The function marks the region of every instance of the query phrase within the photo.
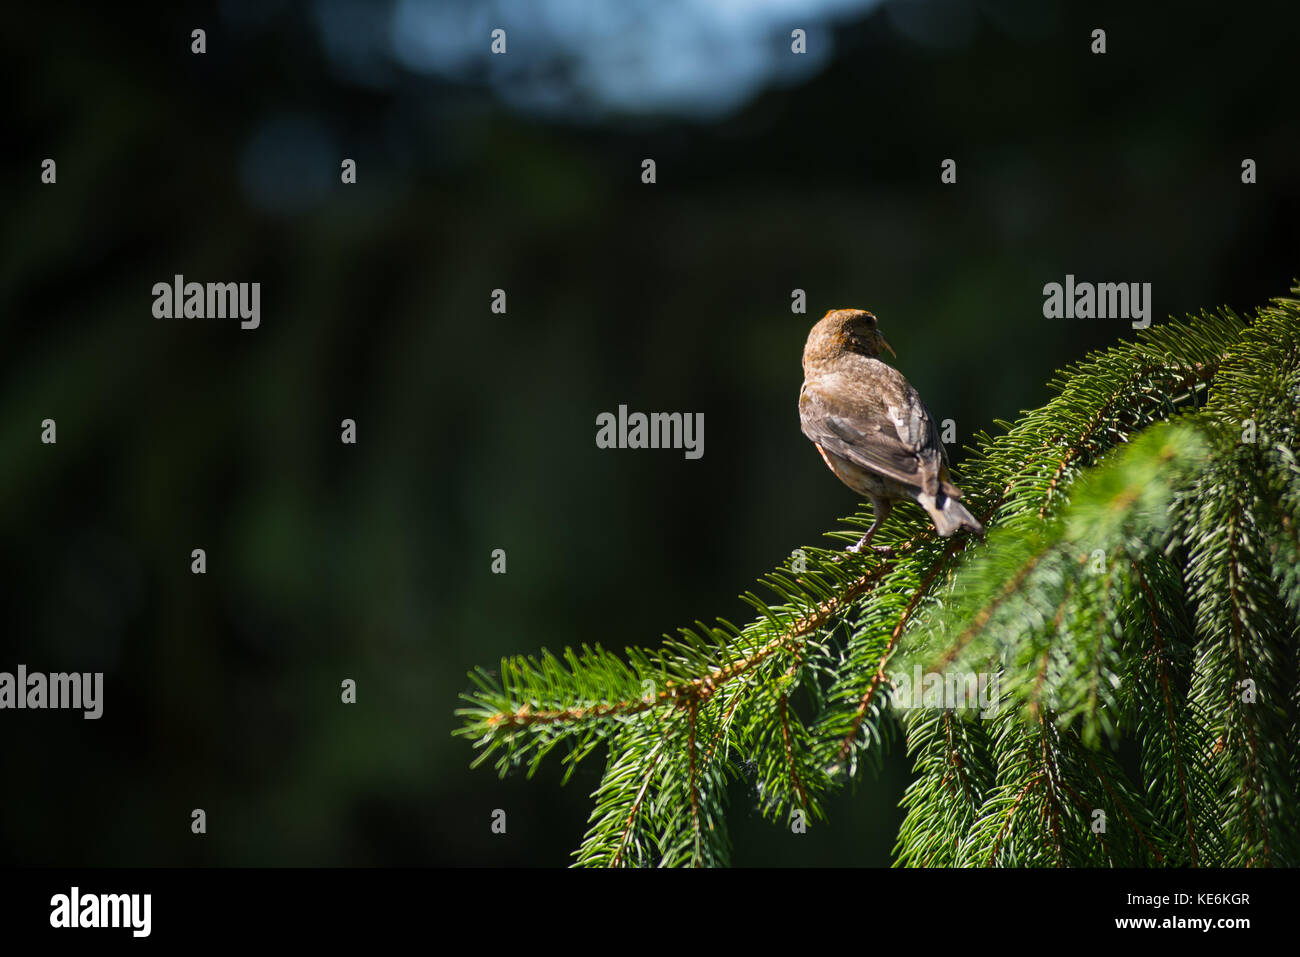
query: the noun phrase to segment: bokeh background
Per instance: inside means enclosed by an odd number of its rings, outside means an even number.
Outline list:
[[[819,544],[858,503],[826,470],[798,428],[799,353],[809,324],[828,307],[870,307],[935,415],[957,420],[960,442],[1046,400],[1054,369],[1134,333],[1124,321],[1042,319],[1042,284],[1065,279],[1152,282],[1156,320],[1224,303],[1243,311],[1287,290],[1300,269],[1300,148],[1294,51],[1300,6],[1269,3],[1146,5],[1025,0],[500,0],[494,3],[234,0],[216,4],[14,6],[0,40],[11,88],[4,119],[0,377],[0,670],[106,671],[105,714],[0,712],[0,862],[27,864],[564,865],[581,838],[601,764],[594,758],[562,789],[556,769],[500,781],[451,730],[468,670],[508,655],[583,643],[646,644],[695,619],[748,620],[739,594],[801,544]],[[910,764],[898,753],[803,837],[763,822],[740,793],[732,814],[736,864],[887,864]],[[153,319],[151,285],[178,273],[197,281],[261,281],[262,325]],[[705,413],[705,456],[595,448],[595,416],[618,407]],[[341,418],[357,419],[359,444],[339,443]],[[42,158],[58,160],[57,186],[38,182]],[[507,55],[489,55],[489,32],[507,29]],[[193,547],[207,549],[208,575],[189,574]],[[339,704],[340,680],[358,681],[358,704]],[[507,549],[508,574],[490,574],[491,549]],[[958,184],[940,185],[940,162],[958,160]],[[58,420],[58,445],[38,442],[45,417]],[[808,316],[790,314],[792,289],[807,290]],[[209,834],[189,833],[194,807],[208,811]],[[343,157],[357,160],[357,185],[338,182]],[[1107,29],[1108,53],[1089,53],[1092,28]],[[808,54],[790,54],[791,29],[807,30]],[[1258,184],[1240,183],[1242,158],[1258,161]],[[494,808],[508,811],[507,836],[489,833]],[[496,287],[508,291],[508,315],[488,311]],[[207,55],[190,54],[193,28],[207,30]],[[655,186],[639,181],[645,157],[659,166]]]

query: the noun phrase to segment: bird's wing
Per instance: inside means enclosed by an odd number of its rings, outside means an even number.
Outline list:
[[[802,432],[823,448],[856,465],[934,494],[945,457],[933,419],[918,395],[898,371],[878,360],[868,359],[849,373],[833,373],[805,382],[800,398]]]

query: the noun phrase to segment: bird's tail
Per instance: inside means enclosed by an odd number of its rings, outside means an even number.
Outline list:
[[[957,499],[939,492],[943,501],[937,502],[927,495],[918,496],[918,501],[931,517],[939,536],[947,538],[963,527],[982,537],[985,529]]]

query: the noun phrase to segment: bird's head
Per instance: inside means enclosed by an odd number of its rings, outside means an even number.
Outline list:
[[[878,330],[877,318],[870,312],[858,309],[838,309],[829,311],[810,331],[804,351],[804,361],[828,361],[839,357],[846,352],[853,352],[870,357],[878,357],[882,351],[887,351],[896,358],[894,351]]]

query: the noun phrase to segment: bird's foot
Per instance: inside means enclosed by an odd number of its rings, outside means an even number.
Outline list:
[[[881,555],[889,555],[893,553],[893,548],[890,546],[881,546],[869,545],[875,529],[873,528],[869,533],[865,535],[856,543],[846,547],[845,551],[852,554],[857,554],[867,549]]]
[[[845,548],[846,552],[857,554],[865,549],[883,555],[887,555],[892,554],[894,550],[892,546],[876,545],[868,546],[858,543]]]
[[[867,551],[872,552],[883,557],[892,557],[895,549],[891,546],[863,546],[856,544],[846,547],[844,553],[832,559],[833,563],[841,563],[851,554],[859,554],[863,551]]]

